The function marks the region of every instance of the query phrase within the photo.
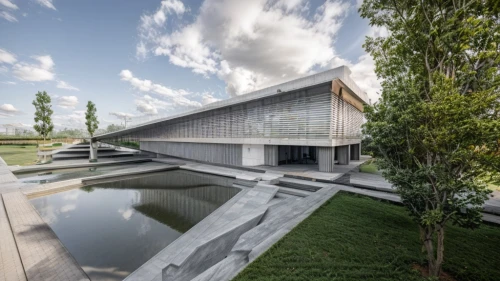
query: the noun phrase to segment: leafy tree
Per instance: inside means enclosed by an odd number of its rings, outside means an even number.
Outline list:
[[[46,137],[52,132],[54,127],[51,118],[51,116],[53,113],[50,96],[44,91],[42,92],[38,91],[35,99],[32,103],[35,107],[35,117],[34,119],[35,123],[34,128],[43,138],[45,144]]]
[[[85,113],[87,130],[91,136],[92,138],[94,133],[98,128],[99,121],[97,119],[96,112],[96,108],[94,103],[90,101],[88,101],[86,115]]]
[[[119,125],[112,124],[108,125],[106,130],[107,132],[108,133],[109,133],[121,130],[125,128],[123,125]]]
[[[446,225],[450,222],[468,228],[479,227],[481,220],[481,210],[489,192],[481,179],[486,175],[496,174],[500,169],[500,71],[500,32],[499,7],[496,1],[477,0],[467,1],[442,0],[428,1],[406,0],[365,0],[360,9],[361,16],[370,20],[371,25],[388,29],[388,37],[367,38],[364,47],[375,59],[377,76],[382,80],[382,97],[378,103],[365,109],[367,122],[364,126],[364,133],[371,136],[379,167],[383,169],[384,176],[397,188],[402,200],[419,227],[423,246],[427,254],[429,272],[431,276],[439,276],[444,259],[444,241]]]
[[[54,134],[52,135],[56,138],[82,138],[84,137],[84,133],[82,130],[78,129],[71,129],[65,128],[61,130]]]

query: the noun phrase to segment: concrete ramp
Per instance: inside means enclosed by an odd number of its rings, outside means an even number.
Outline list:
[[[251,229],[240,236],[237,242],[225,259],[206,270],[193,279],[185,279],[196,281],[221,281],[230,280],[234,277],[251,262],[269,248],[325,202],[339,191],[339,188],[329,187],[325,187],[316,193],[304,198],[289,198],[269,207],[265,216],[259,225]]]
[[[241,191],[234,197],[171,244],[126,278],[125,280],[190,280],[225,259],[241,235],[258,225],[270,205],[269,203],[280,189],[276,186],[259,183],[253,188],[248,188]]]

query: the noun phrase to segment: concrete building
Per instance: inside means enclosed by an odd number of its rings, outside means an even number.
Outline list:
[[[360,156],[361,134],[361,127],[363,120],[363,106],[368,103],[367,94],[361,90],[350,77],[350,70],[343,66],[229,99],[209,104],[199,109],[107,134],[95,136],[92,141],[132,147],[159,154],[220,164],[244,166],[300,164],[317,164],[320,172],[331,172],[334,164],[348,164],[350,160],[358,160]]]

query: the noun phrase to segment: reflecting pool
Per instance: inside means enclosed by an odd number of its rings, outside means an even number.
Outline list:
[[[36,172],[28,173],[16,174],[16,176],[21,182],[30,183],[46,183],[55,182],[79,178],[95,176],[102,175],[111,172],[134,167],[138,167],[159,166],[158,163],[133,163],[129,164],[125,164],[94,167],[76,168],[64,169],[52,170],[41,172]]]
[[[161,250],[240,191],[239,189],[232,187],[233,179],[179,170],[171,171],[117,181],[90,185],[82,188],[31,199],[31,202],[43,219],[48,223],[64,245],[92,280],[122,280]]]

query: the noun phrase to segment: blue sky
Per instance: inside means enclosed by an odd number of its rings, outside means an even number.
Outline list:
[[[31,104],[37,91],[47,91],[52,97],[55,127],[83,128],[85,106],[88,100],[96,102],[101,128],[113,123],[120,124],[124,116],[131,117],[134,123],[194,109],[214,101],[228,98],[319,71],[346,64],[353,70],[352,77],[373,99],[377,98],[378,83],[373,72],[373,62],[361,47],[366,35],[380,35],[384,32],[370,27],[367,21],[358,16],[356,1],[259,0],[251,1],[219,0],[191,1],[186,0],[100,1],[78,0],[0,0],[0,62],[0,124],[17,123],[32,125],[34,108]]]

